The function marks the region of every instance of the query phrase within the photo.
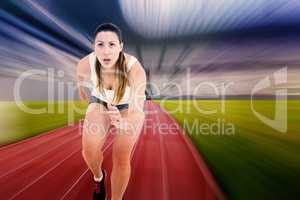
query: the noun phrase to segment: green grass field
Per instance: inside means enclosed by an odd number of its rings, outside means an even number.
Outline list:
[[[0,102],[0,146],[16,142],[17,141],[40,134],[53,129],[64,126],[71,123],[76,122],[81,118],[83,118],[84,114],[87,104],[76,101],[70,101],[68,102],[57,102],[53,103],[43,102],[24,102],[25,106],[36,111],[38,109],[44,109],[43,114],[34,114],[29,112],[25,112],[18,107],[14,102]]]
[[[281,133],[271,128],[260,121],[253,113],[250,108],[250,100],[225,100],[225,111],[223,114],[220,108],[221,102],[217,100],[198,100],[194,103],[191,101],[183,101],[169,100],[164,102],[156,101],[167,110],[168,110],[185,129],[198,149],[205,158],[207,163],[212,170],[217,180],[224,191],[230,199],[242,200],[247,199],[251,200],[256,199],[272,200],[277,199],[298,199],[300,193],[299,189],[300,171],[300,100],[289,100],[287,104],[288,106],[288,129],[287,133]],[[275,102],[271,100],[255,100],[254,104],[255,110],[271,118],[274,114]],[[221,131],[218,134],[216,126],[212,129],[214,134],[210,133],[207,127],[202,130],[199,124],[207,124],[208,127],[219,120],[225,124],[224,127],[230,128],[229,123],[233,124],[234,128],[234,135],[231,130],[228,135]],[[196,107],[206,110],[218,109],[216,114],[203,114],[197,111]]]
[[[269,127],[256,118],[250,108],[250,101],[246,100],[225,100],[225,112],[222,113],[220,107],[220,101],[216,100],[197,100],[194,105],[191,101],[183,101],[169,100],[164,102],[160,101],[156,101],[173,115],[189,134],[194,143],[206,160],[221,187],[230,199],[252,199],[298,199],[299,194],[300,164],[300,100],[288,100],[288,129],[287,133],[281,133]],[[6,102],[0,102],[0,146],[30,137],[58,127],[64,126],[69,123],[78,121],[82,117],[87,105],[83,104],[78,101],[71,101],[69,102],[58,102],[51,104],[44,102],[25,102],[26,106],[36,109],[48,107],[54,112],[39,114],[32,114],[21,111],[14,103]],[[256,100],[254,103],[256,111],[262,113],[266,116],[271,117],[274,115],[274,101],[270,100]],[[213,114],[203,114],[196,109],[208,110],[217,109],[217,113]],[[220,131],[215,127],[219,119],[221,126]],[[201,127],[201,123],[214,128],[210,131],[206,126]],[[68,113],[73,113],[72,117],[68,117]],[[229,134],[223,129],[230,129]],[[79,108],[82,112],[77,112]],[[233,125],[233,129],[228,124]],[[77,107],[77,111],[73,110]]]

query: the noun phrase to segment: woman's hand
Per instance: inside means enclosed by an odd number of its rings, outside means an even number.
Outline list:
[[[128,129],[128,123],[126,119],[125,121],[124,117],[123,119],[119,111],[116,106],[115,106],[110,103],[107,104],[109,117],[111,121],[111,124],[115,126],[116,128],[126,130]]]

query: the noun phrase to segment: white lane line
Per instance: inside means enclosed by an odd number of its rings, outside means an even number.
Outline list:
[[[165,151],[163,143],[163,139],[161,134],[160,134],[159,130],[157,130],[159,135],[159,143],[161,155],[160,157],[161,157],[162,176],[163,198],[165,200],[171,199],[169,197],[168,177],[167,168],[167,167]],[[164,114],[161,112],[157,112],[159,113],[155,115],[156,117],[156,123],[160,124],[160,119],[158,115],[160,114]],[[159,111],[159,105],[155,105],[156,112],[157,111]],[[154,127],[159,127],[157,126],[156,126]]]
[[[16,193],[10,198],[8,199],[10,200],[14,199],[20,194],[30,187],[41,179],[48,174],[53,170],[56,168],[68,159],[72,157],[74,155],[80,151],[81,151],[81,146],[80,149],[77,150],[72,153],[64,159],[59,162],[55,165],[49,169],[40,176],[33,181],[28,184],[21,189],[23,190],[21,190]]]
[[[54,147],[40,155],[32,158],[33,159],[28,160],[22,164],[17,167],[14,168],[8,171],[0,176],[0,179],[3,178],[8,175],[25,166],[31,162],[32,162],[42,157],[50,152],[51,152],[68,143],[72,141],[78,137],[80,136],[76,135],[77,136],[73,137],[65,142],[61,144]]]
[[[80,181],[85,175],[89,170],[89,168],[87,168],[81,175],[71,186],[60,199],[61,200],[65,199],[66,197],[72,190]],[[106,152],[109,147],[113,144],[113,140],[103,149],[103,153]]]

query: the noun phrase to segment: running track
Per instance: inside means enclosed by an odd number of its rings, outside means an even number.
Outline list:
[[[135,147],[132,159],[132,175],[125,196],[125,200],[202,200],[225,199],[222,193],[205,163],[188,138],[176,123],[172,117],[156,104],[148,101],[146,106],[147,112],[143,129],[140,138]],[[0,148],[0,200],[24,199],[63,200],[69,199],[80,200],[91,199],[92,187],[92,175],[85,164],[81,156],[81,145],[80,124],[57,129],[23,141]],[[112,164],[111,157],[113,134],[110,134],[103,148],[104,152],[104,160],[103,167],[110,172]],[[159,124],[168,124],[170,129],[163,126],[159,126]]]

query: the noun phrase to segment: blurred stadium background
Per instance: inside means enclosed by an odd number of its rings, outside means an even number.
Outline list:
[[[133,54],[140,60],[146,70],[148,81],[147,91],[158,103],[162,98],[173,99],[195,98],[207,101],[196,101],[204,108],[217,108],[222,98],[226,98],[226,113],[219,112],[215,115],[205,115],[201,113],[184,111],[171,113],[182,126],[186,118],[191,125],[195,119],[199,119],[204,123],[214,123],[218,118],[235,124],[235,132],[234,136],[195,135],[191,130],[189,134],[216,176],[219,183],[230,199],[297,199],[299,195],[300,161],[299,157],[300,149],[300,105],[299,101],[300,93],[300,0],[190,0],[186,1],[176,0],[114,0],[92,0],[88,1],[76,0],[53,1],[47,0],[1,0],[0,5],[0,102],[0,146],[67,124],[68,120],[65,113],[74,106],[86,107],[78,101],[77,93],[73,91],[76,84],[75,70],[77,62],[92,50],[93,31],[100,23],[107,22],[115,23],[123,30],[126,52]],[[256,108],[272,119],[274,112],[276,91],[284,89],[287,94],[287,131],[283,134],[262,123],[252,112],[249,100],[254,89],[261,80],[264,86],[255,91],[254,97],[263,100],[256,102]],[[14,93],[20,91],[20,98],[31,108],[47,108],[54,112],[41,115],[27,114],[19,110],[14,104],[16,97]],[[36,70],[34,76],[28,76],[16,91],[18,78],[27,70]],[[177,101],[168,101],[162,105],[171,112],[181,102]],[[217,95],[226,85],[226,96]],[[78,114],[71,120],[79,120],[84,114]],[[282,75],[278,83],[276,73]],[[199,89],[195,90],[202,83],[207,83]],[[184,101],[183,105],[190,105],[189,101]],[[49,90],[54,91],[49,96]]]
[[[52,69],[55,75],[55,88],[60,80],[64,83],[75,80],[75,67],[78,60],[92,50],[93,31],[98,24],[105,22],[113,22],[122,28],[125,37],[126,51],[138,57],[147,71],[150,84],[148,89],[152,96],[178,96],[178,89],[172,87],[168,82],[180,85],[182,90],[181,95],[192,95],[191,91],[187,91],[187,68],[190,72],[191,88],[204,81],[212,82],[218,87],[225,83],[234,82],[226,91],[226,95],[249,95],[253,86],[261,79],[277,70],[288,66],[288,82],[280,87],[289,87],[289,95],[299,95],[299,65],[300,2],[296,0],[250,0],[202,1],[190,0],[186,2],[177,0],[171,1],[140,1],[136,0],[112,1],[92,1],[86,2],[78,0],[55,1],[29,0],[5,0],[0,2],[1,8],[0,16],[1,30],[0,34],[1,46],[1,62],[0,75],[1,91],[0,100],[14,100],[13,89],[16,78],[23,72],[30,69],[42,69],[46,73],[30,77],[23,82],[21,96],[25,100],[47,100],[47,70]],[[214,90],[203,87],[197,96],[215,96]],[[274,87],[270,87],[257,94],[268,95],[274,93]],[[64,97],[59,97],[56,93],[54,99],[68,99],[64,91]]]

